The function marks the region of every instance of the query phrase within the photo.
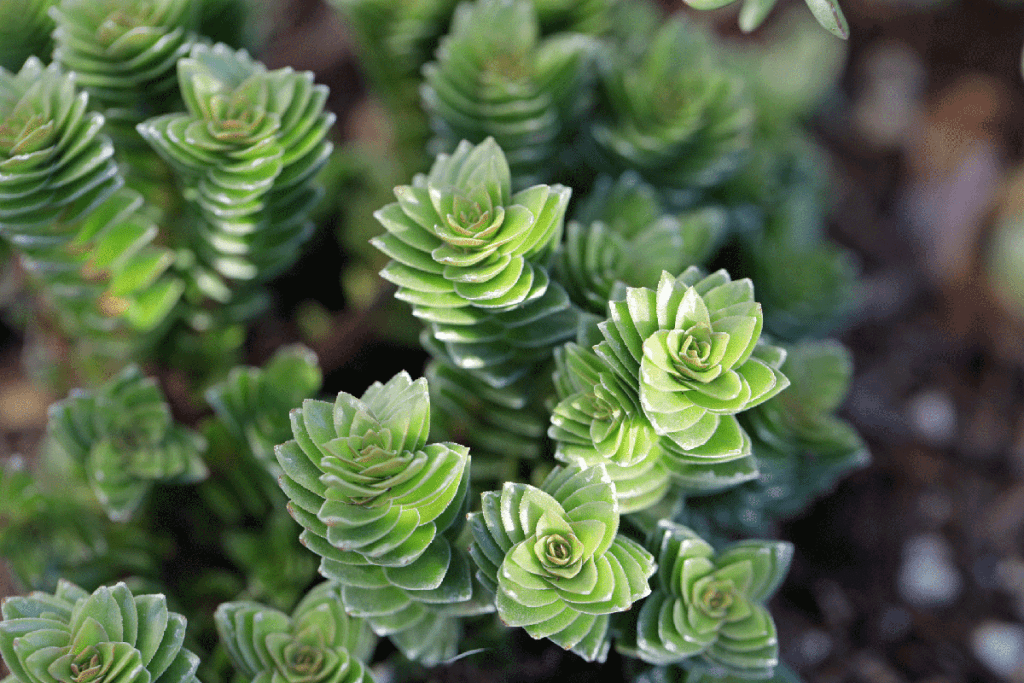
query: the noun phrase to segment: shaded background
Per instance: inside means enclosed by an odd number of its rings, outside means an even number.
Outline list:
[[[1024,174],[1024,86],[1020,74],[1024,5],[1006,0],[844,0],[851,29],[848,58],[839,89],[828,97],[812,125],[817,138],[832,154],[835,205],[832,238],[859,254],[863,276],[860,302],[842,338],[855,354],[856,376],[844,412],[869,442],[875,461],[782,530],[798,546],[791,574],[771,607],[779,627],[783,658],[809,682],[911,682],[1024,681],[1024,278]],[[341,135],[371,138],[378,134],[344,27],[325,3],[309,0],[280,0],[265,7],[263,19],[274,32],[261,58],[271,67],[286,65],[312,70],[332,91],[329,107],[338,113]],[[20,337],[0,327],[0,458],[32,452],[45,424],[46,406],[57,398],[41,394],[20,372]],[[317,351],[330,377],[364,372],[368,382],[389,375],[410,360],[383,353],[369,314],[335,314]],[[258,325],[249,340],[254,363],[299,334],[288,323],[270,320]],[[560,667],[559,657],[538,649],[538,659],[520,670],[520,680],[544,680]],[[483,680],[471,658],[433,673],[435,680]],[[307,265],[340,258],[330,234],[312,248]],[[309,283],[294,275],[277,282],[283,299]],[[734,14],[727,11],[711,18],[725,34],[736,35]],[[0,570],[0,596],[15,590]],[[598,670],[579,664],[580,675]]]

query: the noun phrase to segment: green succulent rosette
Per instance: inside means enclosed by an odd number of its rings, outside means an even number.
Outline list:
[[[322,381],[322,374],[315,354],[307,348],[298,345],[282,348],[262,367],[236,367],[230,371],[226,380],[207,389],[204,397],[234,439],[245,446],[258,461],[276,473],[278,468],[273,449],[291,436],[291,425],[288,416],[289,411],[300,406],[302,401],[313,396],[319,391]]]
[[[505,153],[516,187],[525,187],[549,177],[554,169],[559,145],[570,126],[587,107],[596,42],[581,34],[561,33],[542,39],[537,14],[529,0],[479,0],[460,4],[456,10],[449,34],[441,40],[435,61],[424,66],[423,104],[436,134],[434,148],[448,151],[464,139],[476,143],[492,136]]]
[[[547,638],[591,661],[604,659],[608,649],[608,614],[624,611],[650,591],[647,582],[654,570],[653,557],[635,542],[617,534],[619,517],[613,486],[602,466],[585,469],[576,467],[556,468],[540,487],[507,482],[500,492],[483,493],[482,510],[469,516],[474,541],[470,551],[478,567],[477,578],[494,592],[498,615],[506,625],[523,627],[533,638]]]
[[[603,165],[613,173],[634,169],[648,182],[669,193],[674,204],[691,205],[705,190],[721,183],[740,169],[749,151],[754,121],[753,109],[740,78],[719,65],[712,42],[696,27],[677,17],[663,23],[638,56],[624,49],[605,61],[601,76],[602,98],[597,121],[592,125],[590,133]]]
[[[372,241],[376,247],[393,259],[380,274],[400,288],[396,296],[413,305],[417,313],[426,318],[431,312],[470,307],[506,311],[542,296],[550,283],[546,272],[537,262],[548,256],[560,238],[570,189],[559,185],[538,185],[512,194],[510,169],[503,152],[492,137],[477,145],[462,141],[451,155],[440,154],[428,174],[415,176],[412,185],[395,188],[397,201],[374,214],[388,232]]]
[[[165,597],[160,594],[135,596],[123,582],[111,587],[101,587],[90,594],[70,582],[61,581],[54,594],[35,592],[27,596],[6,598],[1,608],[3,620],[0,624],[0,652],[16,683],[51,683],[56,680],[77,683],[103,683],[107,681],[124,681],[132,683],[194,683],[199,658],[182,646],[185,637],[186,621],[184,617],[168,610]]]
[[[783,663],[775,667],[772,674],[766,678],[753,678],[746,675],[728,674],[717,668],[703,666],[699,664],[692,664],[688,661],[682,665],[671,665],[655,667],[646,671],[636,678],[636,683],[751,683],[751,681],[759,681],[765,683],[802,683],[802,679]]]
[[[188,56],[177,62],[178,82],[188,113],[159,116],[138,125],[139,134],[183,177],[202,217],[195,227],[196,252],[202,265],[219,277],[235,280],[269,279],[288,267],[297,256],[299,246],[313,231],[308,215],[322,194],[312,180],[325,163],[333,146],[325,138],[335,116],[323,111],[328,89],[314,83],[310,72],[297,73],[289,68],[268,71],[243,50],[235,51],[222,44],[193,46]],[[224,299],[217,286],[203,284],[203,277],[195,277],[197,285],[215,299]]]
[[[195,39],[193,31],[197,24],[197,10],[201,3],[188,0],[59,0],[52,14],[56,22],[54,61],[77,74],[79,84],[89,92],[96,104],[105,109],[109,118],[136,123],[155,108],[164,111],[175,102],[175,64],[187,55]]]
[[[320,573],[343,584],[345,604],[352,614],[377,618],[373,627],[380,633],[396,631],[427,615],[421,604],[451,605],[469,600],[473,595],[467,558],[451,545],[464,512],[469,460],[467,448],[451,443],[427,444],[429,405],[426,380],[412,381],[404,371],[385,384],[374,383],[360,399],[342,392],[335,403],[309,400],[291,414],[295,439],[277,447],[277,459],[284,473],[279,482],[290,500],[289,510],[304,529],[301,541],[322,558]]]
[[[216,611],[215,621],[219,637],[239,673],[255,683],[372,683],[373,678],[363,663],[372,654],[376,639],[366,622],[349,616],[344,610],[338,585],[323,583],[310,590],[290,616],[278,610],[253,602],[246,601],[222,603]]]
[[[99,134],[104,122],[102,115],[87,110],[87,95],[76,90],[74,77],[63,72],[56,63],[46,67],[33,56],[16,75],[0,69],[0,195],[5,199],[0,206],[0,233],[21,248],[39,248],[70,240],[66,225],[112,194],[121,184],[113,158],[113,147],[107,138]]]
[[[52,40],[50,35],[54,27],[54,21],[49,15],[49,10],[57,0],[6,0],[0,4],[0,67],[17,72],[31,55],[49,55],[52,50]]]
[[[617,645],[622,652],[654,664],[678,663],[691,658],[720,674],[754,678],[770,678],[778,661],[778,643],[774,621],[764,604],[775,592],[787,573],[793,550],[792,544],[779,541],[739,541],[718,552],[687,527],[663,519],[647,545],[657,555],[658,569],[654,589],[637,614],[634,643],[631,629]]]
[[[556,371],[554,377],[558,400],[551,414],[548,434],[556,443],[555,457],[562,462],[588,467],[602,464],[615,486],[615,496],[623,513],[647,508],[661,500],[668,491],[670,481],[669,472],[662,461],[660,439],[641,407],[637,391],[612,371],[593,351],[572,343],[555,350]]]
[[[93,390],[74,390],[67,399],[51,405],[46,437],[58,445],[68,457],[82,469],[96,497],[111,519],[123,521],[130,517],[156,482],[186,483],[205,479],[207,469],[201,455],[206,447],[204,439],[194,432],[175,423],[162,393],[154,380],[145,377],[137,366],[131,365],[105,384]]]
[[[664,445],[672,458],[697,462],[704,457],[708,462],[734,460],[750,454],[750,441],[734,415],[776,396],[789,382],[778,368],[785,354],[765,344],[758,345],[763,319],[760,306],[754,299],[750,280],[733,281],[724,269],[705,277],[697,267],[690,267],[676,279],[664,272],[656,290],[630,287],[624,299],[610,303],[610,319],[599,326],[605,339],[594,350],[621,377],[636,384],[642,409],[659,435],[665,436]]]
[[[559,185],[538,185],[512,194],[510,170],[503,153],[491,137],[476,146],[464,141],[451,155],[440,155],[427,175],[416,175],[411,186],[400,186],[394,191],[399,200],[374,214],[388,232],[371,242],[392,259],[380,274],[399,288],[396,297],[413,305],[413,314],[430,324],[430,333],[457,367],[472,371],[492,387],[506,387],[533,370],[550,356],[551,347],[574,336],[579,315],[563,289],[551,281],[544,265],[560,238],[570,189]]]

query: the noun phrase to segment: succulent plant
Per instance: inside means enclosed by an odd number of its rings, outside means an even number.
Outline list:
[[[601,114],[591,128],[591,135],[606,167],[614,173],[634,169],[648,182],[671,193],[674,203],[682,206],[695,202],[704,190],[722,182],[741,167],[749,148],[754,120],[752,106],[744,92],[742,80],[716,64],[712,44],[696,27],[677,17],[664,23],[637,57],[624,50],[606,61],[602,72],[603,96]]]
[[[366,623],[345,613],[337,585],[323,583],[310,590],[296,607],[291,617],[275,609],[252,602],[228,602],[218,606],[215,618],[218,633],[238,671],[249,680],[261,683],[372,683],[373,678],[363,663],[372,654],[376,639]]]
[[[550,356],[550,348],[575,334],[576,314],[565,292],[551,280],[543,264],[560,238],[570,190],[560,185],[537,185],[513,194],[508,162],[492,137],[477,145],[462,141],[451,155],[439,155],[428,175],[416,175],[412,184],[394,189],[398,200],[374,214],[388,232],[372,242],[392,259],[380,274],[399,288],[396,297],[413,305],[413,314],[430,323],[434,338],[443,343],[450,358],[461,368],[478,370],[482,379],[497,387],[506,386],[527,373],[533,364]]]
[[[116,680],[162,683],[193,683],[200,659],[182,646],[185,637],[186,619],[179,614],[169,611],[163,595],[134,595],[124,583],[98,589],[91,594],[69,582],[61,581],[53,595],[36,591],[28,596],[7,598],[2,605],[3,620],[0,624],[0,652],[16,683],[49,683],[56,680],[77,683],[103,683]]]
[[[77,74],[79,84],[89,92],[96,104],[105,109],[108,117],[132,123],[140,121],[154,110],[165,111],[175,102],[175,67],[179,59],[187,55],[196,37],[192,32],[197,24],[199,3],[185,0],[61,0],[55,6],[53,16],[56,22],[54,61]]]
[[[557,443],[555,457],[563,462],[585,466],[603,465],[615,486],[615,496],[622,512],[630,512],[649,507],[660,500],[669,490],[669,471],[662,462],[662,449],[660,439],[641,407],[637,390],[613,372],[593,351],[572,343],[555,350],[556,367],[555,382],[558,400],[551,413],[551,425],[547,434]]]
[[[97,498],[112,520],[124,520],[130,517],[155,481],[196,482],[208,474],[201,455],[206,444],[199,435],[173,421],[169,407],[155,381],[144,376],[136,366],[132,365],[96,390],[75,390],[65,399],[50,407],[47,437],[59,445],[70,459],[82,468]]]
[[[196,252],[201,263],[225,278],[236,280],[267,280],[280,272],[295,260],[298,247],[313,231],[307,215],[322,193],[311,183],[314,175],[324,165],[333,145],[324,139],[335,115],[323,112],[328,90],[314,84],[311,72],[296,73],[289,68],[268,71],[246,53],[220,44],[211,47],[196,44],[185,59],[178,60],[178,82],[188,113],[159,116],[138,125],[138,132],[175,168],[194,191],[195,202],[203,217],[195,229]],[[206,287],[211,295],[223,299],[216,288]]]
[[[120,184],[110,142],[99,134],[104,118],[86,109],[88,97],[75,89],[74,78],[66,74],[55,63],[46,67],[35,57],[29,59],[16,75],[0,69],[0,189],[6,198],[0,212],[0,230],[17,245],[28,247],[47,245],[69,236],[59,231],[88,209],[111,195]]]
[[[437,137],[435,148],[450,151],[461,139],[478,142],[493,136],[506,155],[516,187],[525,187],[551,176],[556,156],[557,144],[570,123],[585,109],[591,75],[589,64],[597,45],[585,35],[563,33],[541,40],[537,14],[528,0],[479,0],[461,4],[455,12],[450,33],[441,41],[436,59],[424,67],[423,101]]]
[[[761,306],[754,301],[750,280],[732,280],[724,270],[705,276],[694,266],[676,278],[664,273],[657,289],[629,288],[624,299],[610,302],[610,319],[599,326],[604,339],[594,347],[596,354],[627,384],[637,387],[640,406],[661,439],[665,463],[676,477],[692,488],[723,488],[757,476],[750,459],[751,441],[734,416],[773,397],[789,384],[778,368],[784,359],[784,350],[758,342],[762,325]]]
[[[774,621],[763,604],[775,591],[787,573],[792,554],[792,545],[786,542],[740,541],[718,552],[688,528],[663,519],[647,545],[657,555],[658,569],[654,589],[637,614],[636,642],[620,641],[618,647],[625,652],[655,664],[675,663],[699,656],[702,663],[722,674],[753,678],[769,678],[778,662],[778,644]]]
[[[585,469],[576,467],[556,468],[540,487],[507,482],[500,492],[486,492],[482,499],[482,511],[469,515],[474,541],[470,551],[479,569],[477,577],[494,592],[498,615],[506,625],[523,627],[533,638],[547,638],[589,660],[603,660],[608,650],[608,614],[624,611],[650,591],[647,582],[654,570],[653,557],[634,541],[617,534],[619,517],[613,486],[602,466]]]

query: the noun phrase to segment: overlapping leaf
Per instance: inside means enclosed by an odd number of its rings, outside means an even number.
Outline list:
[[[182,646],[185,637],[186,619],[178,613],[168,611],[164,595],[134,595],[124,583],[98,589],[91,594],[63,580],[54,594],[36,592],[24,597],[7,597],[2,606],[3,619],[0,623],[0,652],[15,681],[22,683],[51,683],[55,680],[76,683],[102,683],[115,680],[130,683],[195,683],[199,658]]]
[[[483,494],[482,511],[469,515],[474,539],[471,553],[479,569],[477,577],[494,591],[498,615],[506,625],[523,627],[534,638],[547,638],[589,660],[603,660],[608,650],[608,614],[624,611],[650,591],[647,582],[654,570],[653,557],[637,544],[617,533],[619,516],[613,488],[603,467],[583,469],[576,467],[556,468],[540,488],[507,482],[501,491]]]
[[[136,366],[129,366],[123,372],[95,390],[76,390],[66,399],[51,406],[48,425],[48,438],[57,443],[73,461],[80,465],[96,496],[111,519],[123,520],[129,518],[156,481],[193,482],[206,477],[206,467],[200,454],[205,448],[205,442],[199,435],[175,423],[159,388],[154,380],[146,378]]]
[[[634,643],[631,632],[617,645],[621,650],[651,663],[666,664],[697,657],[723,673],[754,678],[769,678],[778,662],[778,643],[774,623],[763,603],[775,592],[787,572],[792,554],[792,545],[784,542],[740,541],[718,553],[690,529],[668,521],[661,521],[647,545],[657,555],[658,569],[654,591],[642,606],[637,617]]]

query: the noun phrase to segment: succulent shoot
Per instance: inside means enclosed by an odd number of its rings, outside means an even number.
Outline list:
[[[372,683],[373,679],[363,662],[372,654],[376,639],[366,623],[345,613],[337,585],[322,583],[311,590],[295,609],[291,617],[275,609],[251,602],[228,602],[218,606],[215,618],[218,633],[238,671],[248,679],[260,683]]]
[[[2,606],[3,619],[0,623],[0,651],[15,683],[113,683],[120,680],[129,683],[195,683],[199,658],[182,646],[185,637],[186,621],[182,615],[169,611],[163,595],[134,595],[124,583],[96,589],[91,595],[74,584],[61,580],[54,594],[35,592],[27,596],[6,598]]]
[[[188,113],[160,116],[138,125],[139,132],[183,177],[194,190],[194,200],[204,219],[196,230],[197,252],[202,262],[226,278],[237,280],[270,279],[293,262],[298,246],[313,230],[307,216],[321,194],[311,181],[326,161],[333,145],[324,139],[335,116],[322,110],[327,97],[326,87],[314,85],[311,72],[297,73],[289,68],[268,71],[244,51],[235,51],[220,43],[212,47],[197,45],[178,64],[178,82]]]
[[[609,644],[607,615],[629,609],[632,604],[649,593],[647,582],[654,570],[653,557],[636,543],[618,534],[619,514],[613,486],[601,466],[593,468],[556,468],[540,488],[508,482],[501,491],[484,493],[481,512],[470,514],[470,524],[475,541],[470,551],[479,568],[478,578],[495,593],[498,615],[506,625],[523,627],[533,638],[547,638],[589,660],[604,660]]]
[[[111,519],[124,521],[130,517],[156,481],[193,482],[206,478],[207,470],[201,455],[206,444],[201,436],[173,421],[169,407],[155,381],[145,377],[136,366],[129,366],[122,373],[95,390],[74,390],[67,399],[50,406],[48,438],[57,443],[72,461],[82,468],[97,498]]]
[[[778,662],[778,642],[774,623],[763,603],[774,594],[787,572],[792,555],[792,545],[786,542],[742,541],[731,545],[718,553],[690,529],[668,521],[661,521],[647,545],[657,555],[658,569],[654,590],[639,611],[635,630],[636,642],[620,641],[619,649],[653,664],[678,663],[696,656],[706,666],[727,675],[769,678]]]
[[[506,154],[515,184],[522,188],[551,175],[559,144],[570,122],[586,108],[591,70],[588,65],[597,45],[587,36],[564,33],[541,40],[536,11],[529,0],[485,0],[460,4],[453,17],[451,31],[437,50],[437,61],[424,66],[423,101],[442,149],[452,149],[462,139],[479,142],[492,135]]]
[[[187,0],[60,0],[52,11],[56,21],[54,61],[77,74],[79,82],[110,117],[136,123],[155,107],[164,112],[175,100],[175,68],[178,60],[186,56],[196,38],[192,31],[196,28],[198,3]]]

